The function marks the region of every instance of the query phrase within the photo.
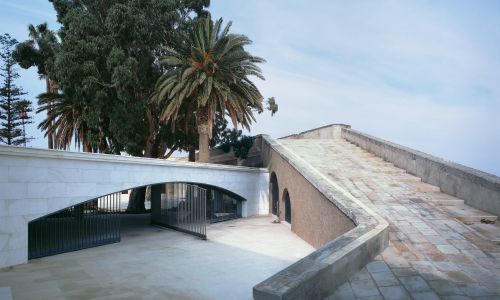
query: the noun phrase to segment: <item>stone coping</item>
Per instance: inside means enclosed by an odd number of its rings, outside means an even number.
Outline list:
[[[0,145],[0,155],[23,157],[33,157],[53,159],[63,159],[115,163],[122,163],[148,165],[153,165],[175,167],[198,168],[208,169],[227,170],[243,172],[266,173],[268,169],[251,167],[224,165],[207,163],[193,162],[175,161],[163,159],[138,157],[108,154],[76,152],[61,150],[36,148]]]
[[[380,157],[396,166],[405,170],[409,173],[421,178],[422,181],[439,187],[442,192],[465,200],[466,204],[495,215],[500,216],[500,177],[452,162],[397,144],[351,129],[343,128],[341,132],[341,136],[348,141],[355,144],[369,152]]]
[[[278,139],[282,139],[295,138],[300,136],[304,134],[315,132],[332,127],[337,126],[343,127],[350,128],[350,125],[341,123],[335,123],[327,125],[326,125],[308,130],[300,132],[295,134],[291,134],[283,137],[278,138]]]
[[[316,299],[323,298],[334,292],[336,288],[347,280],[349,276],[359,270],[374,257],[388,246],[388,222],[370,208],[353,196],[292,151],[278,141],[264,135],[263,142],[267,144],[307,180],[327,199],[355,223],[356,227],[326,244],[309,255],[255,286],[253,293],[255,299]]]
[[[444,168],[446,168],[448,172],[459,173],[464,173],[475,178],[479,182],[489,187],[493,188],[500,189],[500,177],[469,167],[450,161],[407,147],[379,138],[373,136],[350,128],[342,128],[342,132],[350,134],[364,139],[375,145],[382,145],[389,148],[394,151],[402,152],[409,155],[413,156],[414,158],[419,157],[440,165]]]

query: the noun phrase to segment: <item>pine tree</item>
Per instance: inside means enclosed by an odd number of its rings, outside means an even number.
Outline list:
[[[21,87],[16,86],[14,82],[19,76],[15,68],[16,64],[12,56],[13,49],[18,42],[8,34],[3,34],[0,38],[0,76],[2,80],[0,84],[0,142],[10,145],[26,145],[26,142],[31,139],[26,137],[25,131],[22,126],[31,122],[29,114],[32,110],[30,101],[22,98],[26,94]]]

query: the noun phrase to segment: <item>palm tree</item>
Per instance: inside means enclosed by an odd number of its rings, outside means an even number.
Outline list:
[[[37,127],[45,132],[45,136],[49,135],[53,135],[54,149],[68,150],[73,139],[78,148],[83,145],[83,152],[93,152],[88,137],[90,132],[89,127],[84,119],[86,111],[86,106],[75,102],[61,94],[49,93],[45,93],[38,96],[38,106],[37,113],[44,111],[52,110],[48,113],[46,118]]]
[[[251,40],[243,35],[229,33],[231,21],[222,29],[222,18],[213,23],[209,14],[207,17],[196,19],[191,27],[184,33],[180,33],[172,48],[166,49],[166,55],[159,61],[168,69],[159,79],[151,99],[160,103],[162,108],[160,119],[164,122],[170,122],[177,119],[179,113],[195,114],[197,127],[199,136],[200,162],[208,162],[210,158],[209,143],[212,132],[212,127],[217,116],[228,113],[235,127],[239,124],[249,129],[251,122],[255,120],[252,110],[263,111],[262,95],[248,76],[255,76],[264,80],[261,71],[257,64],[266,61],[259,57],[253,56],[243,48],[251,43]]]
[[[56,49],[58,46],[58,40],[55,32],[49,29],[47,23],[43,23],[36,26],[29,24],[28,29],[30,39],[17,45],[16,49],[13,54],[14,59],[18,62],[21,67],[27,69],[33,66],[38,67],[38,73],[41,79],[45,79],[46,83],[46,93],[50,93],[54,94],[58,92],[57,85],[53,80],[49,78],[46,67],[46,62],[52,58]],[[48,149],[54,149],[54,137],[52,133],[44,135],[48,138]],[[49,116],[52,112],[50,103],[47,103],[47,107],[46,111]]]

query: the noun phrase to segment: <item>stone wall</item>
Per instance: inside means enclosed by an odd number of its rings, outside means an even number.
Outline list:
[[[198,183],[215,186],[232,192],[247,200],[243,202],[242,216],[248,216],[268,213],[268,172],[264,169],[169,161],[165,160],[72,152],[18,147],[0,146],[0,268],[27,262],[28,222],[45,215],[94,198],[116,192],[137,187],[167,182],[185,182]]]
[[[304,240],[316,248],[318,248],[322,246],[355,227],[354,222],[347,216],[317,189],[316,186],[307,180],[302,173],[291,164],[278,152],[271,147],[269,143],[264,141],[262,148],[262,159],[270,174],[276,174],[279,191],[279,217],[281,221],[285,220],[285,211],[284,194],[285,188],[288,192],[290,197],[292,222],[291,223],[291,230]],[[269,200],[269,211],[271,211],[271,200]]]
[[[331,124],[325,126],[305,131],[297,134],[293,134],[282,138],[281,139],[291,138],[296,139],[332,139],[341,138],[342,128],[350,128],[350,125],[342,124]]]
[[[388,223],[364,204],[342,189],[325,176],[309,167],[292,153],[288,151],[277,141],[263,135],[262,150],[262,159],[265,166],[277,176],[281,199],[285,188],[289,191],[291,200],[292,214],[292,222],[291,227],[299,236],[319,249],[302,259],[255,286],[253,291],[254,299],[321,299],[333,293],[337,287],[346,281],[350,275],[358,271],[385,248],[388,243]],[[308,136],[321,136],[321,134],[310,132]],[[282,209],[279,218],[284,218]],[[288,138],[300,138],[295,135]]]
[[[439,187],[442,192],[459,198],[465,200],[466,204],[493,214],[500,216],[500,177],[473,169],[456,163],[450,162],[434,156],[374,137],[364,133],[348,128],[342,128],[342,135],[343,138],[378,156],[413,175],[419,177],[425,182]]]

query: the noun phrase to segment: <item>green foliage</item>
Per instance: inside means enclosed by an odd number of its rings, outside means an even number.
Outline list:
[[[160,61],[167,69],[158,81],[153,99],[163,107],[161,120],[168,121],[175,120],[179,114],[185,111],[196,113],[198,126],[204,123],[209,125],[213,124],[217,115],[228,113],[235,127],[239,123],[248,129],[254,117],[251,109],[262,111],[262,95],[249,77],[254,76],[264,79],[257,64],[264,62],[264,59],[252,55],[243,48],[252,42],[244,35],[229,33],[231,22],[222,28],[222,18],[213,23],[209,14],[206,18],[198,18],[187,30],[178,32],[177,37]]]
[[[30,123],[31,116],[29,114],[32,110],[30,101],[22,98],[26,94],[21,87],[16,86],[14,82],[19,76],[15,68],[15,62],[12,55],[14,48],[18,42],[7,34],[0,35],[0,58],[1,62],[0,69],[0,76],[3,80],[0,87],[0,142],[10,145],[24,145],[32,138],[27,138],[24,129],[24,125]]]
[[[54,143],[55,142],[54,148],[59,149],[68,150],[70,145],[73,140],[78,148],[83,144],[85,150],[90,152],[92,149],[91,145],[87,143],[87,137],[91,134],[88,126],[84,119],[87,107],[81,103],[77,103],[61,94],[45,93],[38,96],[38,105],[37,113],[50,110],[50,114],[37,126],[44,131],[46,137],[49,133],[55,135]],[[93,152],[105,152],[106,147],[102,150],[102,145],[98,145],[97,150],[94,146]],[[102,140],[100,144],[105,143]]]
[[[242,159],[246,159],[251,148],[253,144],[253,137],[249,136],[243,135],[241,130],[232,129],[227,129],[223,131],[221,143],[218,147],[227,153],[232,149],[235,157]]]
[[[266,109],[270,111],[272,117],[278,110],[278,105],[275,99],[275,97],[271,97],[269,98],[268,99]]]
[[[47,67],[53,63],[54,55],[58,45],[56,34],[52,31],[48,29],[47,23],[43,23],[36,26],[30,24],[28,28],[30,38],[25,42],[17,44],[13,56],[14,60],[23,68],[37,67],[38,74],[41,76],[47,76]]]
[[[46,75],[57,84],[57,89],[39,97],[41,104],[49,116],[40,126],[47,134],[49,129],[62,139],[58,142],[59,148],[67,148],[73,137],[77,141],[89,144],[93,151],[100,151],[118,153],[124,150],[130,154],[138,156],[163,157],[166,149],[179,146],[176,132],[172,133],[168,126],[159,122],[159,114],[161,107],[148,101],[154,89],[154,84],[166,68],[158,63],[159,57],[163,55],[166,47],[170,47],[175,32],[185,28],[193,16],[206,14],[204,8],[209,5],[209,0],[177,0],[173,1],[157,0],[51,0],[57,13],[57,17],[61,25],[57,38],[44,24],[30,28],[30,39],[18,47],[16,57],[23,67],[37,66],[40,74]],[[50,103],[41,99],[58,99],[54,105],[61,106],[53,117]],[[69,107],[75,107],[75,112],[69,112]]]

